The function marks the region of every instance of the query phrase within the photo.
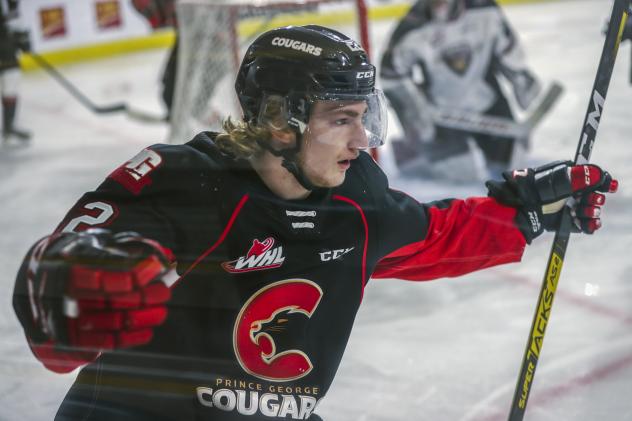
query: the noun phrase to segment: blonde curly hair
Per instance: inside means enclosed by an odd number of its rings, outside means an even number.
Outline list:
[[[215,139],[215,143],[220,150],[237,158],[244,159],[249,159],[258,156],[263,153],[265,149],[264,145],[268,145],[273,137],[272,130],[282,131],[286,131],[290,130],[287,124],[285,108],[285,101],[283,97],[276,95],[270,95],[264,99],[262,106],[262,112],[257,122],[252,122],[240,120],[235,120],[229,117],[223,121],[222,127],[224,132],[217,135]]]

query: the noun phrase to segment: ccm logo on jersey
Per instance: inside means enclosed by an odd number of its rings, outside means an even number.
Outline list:
[[[349,247],[351,248],[339,249],[333,250],[319,253],[321,261],[325,262],[327,261],[336,260],[340,258],[354,249],[354,247]]]
[[[372,69],[371,71],[359,72],[357,74],[356,78],[359,79],[368,79],[373,78],[374,74],[374,72]]]
[[[222,267],[229,273],[239,273],[276,268],[281,266],[285,259],[282,246],[273,248],[275,241],[271,236],[262,241],[254,239],[252,244],[246,255],[232,261],[222,263]]]
[[[139,194],[142,189],[153,182],[149,176],[149,174],[161,165],[163,161],[161,156],[157,152],[150,149],[145,149],[130,160],[115,170],[109,177],[118,182],[129,191],[135,194]]]
[[[322,49],[321,47],[317,47],[311,44],[300,41],[287,38],[279,37],[274,37],[271,42],[272,45],[277,46],[289,48],[296,50],[302,51],[315,56],[320,56]]]

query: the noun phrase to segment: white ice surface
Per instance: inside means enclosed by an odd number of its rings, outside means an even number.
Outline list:
[[[318,412],[328,421],[366,420],[497,421],[506,419],[552,238],[548,233],[528,248],[522,262],[461,277],[418,284],[395,280],[371,281],[336,380]],[[632,194],[628,184],[632,182],[632,150],[630,146],[632,87],[629,82],[630,41],[620,49],[592,160],[605,166],[621,181],[620,191],[609,199],[603,215],[604,227],[594,236],[574,236],[570,243],[525,419],[530,421],[567,420],[632,420],[632,268],[626,248],[632,247]],[[24,74],[19,121],[35,133],[30,148],[6,147],[0,150],[0,295],[5,301],[0,307],[0,420],[50,420],[75,375],[50,374],[31,356],[11,305],[12,283],[23,255],[36,239],[50,232],[81,193],[96,186],[106,174],[147,145],[167,138],[166,126],[140,124],[120,115],[96,116],[82,107],[42,71]],[[573,157],[603,41],[601,30],[609,12],[609,1],[585,0],[505,7],[506,13],[524,41],[530,64],[544,80],[560,80],[566,89],[561,101],[534,134],[529,162],[537,163]],[[156,51],[65,67],[61,70],[95,102],[105,104],[123,100],[136,106],[161,112],[158,83],[166,52]],[[384,166],[392,175],[391,184],[423,200],[484,194],[482,185],[454,185],[398,178],[388,161],[388,149],[383,150]],[[378,55],[393,22],[373,24],[374,54]]]

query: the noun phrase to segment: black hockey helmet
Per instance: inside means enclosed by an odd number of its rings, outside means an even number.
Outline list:
[[[262,145],[273,154],[284,157],[283,166],[288,169],[307,190],[316,188],[304,174],[297,160],[297,155],[302,147],[304,131],[308,128],[311,106],[316,101],[334,101],[342,104],[348,101],[366,101],[367,109],[363,116],[363,125],[370,148],[383,144],[386,134],[387,121],[385,100],[381,91],[375,89],[376,68],[369,62],[368,55],[356,41],[335,30],[316,25],[280,27],[262,34],[252,43],[246,52],[236,78],[235,89],[244,114],[244,119],[251,123],[278,123],[268,121],[267,106],[274,104],[276,109],[280,99],[281,117],[298,136],[295,147],[278,151],[266,144]]]
[[[310,103],[315,100],[366,100],[375,94],[375,66],[370,63],[367,54],[357,42],[345,35],[332,29],[316,25],[290,26],[274,29],[263,34],[252,43],[245,54],[236,79],[235,87],[246,121],[257,121],[264,98],[268,95],[278,95],[286,98],[287,115],[290,126],[300,130],[302,126],[307,124],[309,117]]]

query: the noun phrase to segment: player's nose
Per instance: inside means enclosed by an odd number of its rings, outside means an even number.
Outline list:
[[[369,141],[368,136],[366,130],[362,124],[356,126],[348,143],[348,147],[351,149],[367,149],[369,145]]]

